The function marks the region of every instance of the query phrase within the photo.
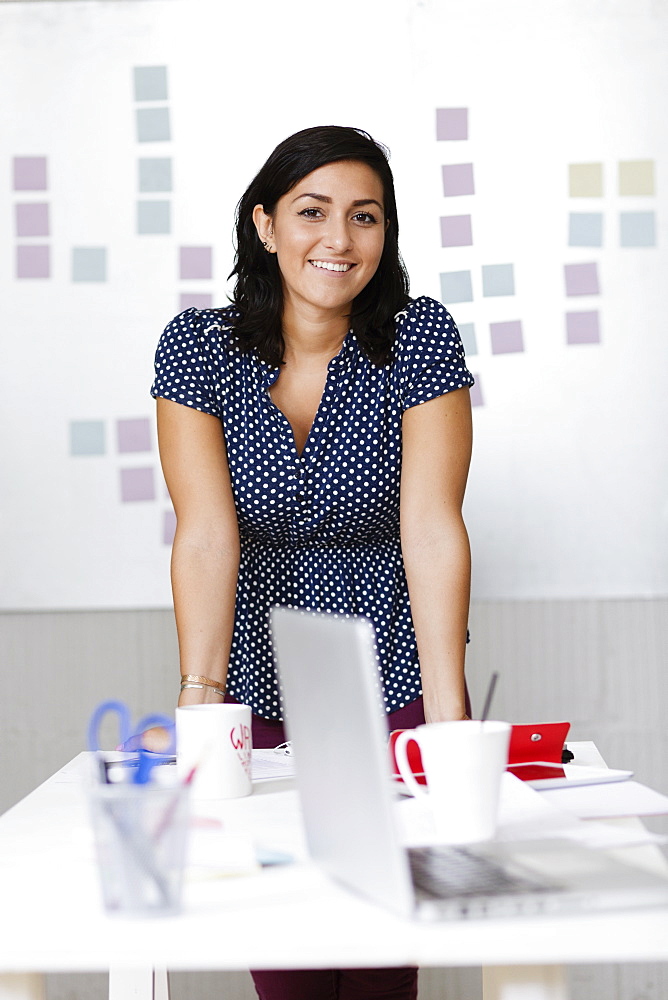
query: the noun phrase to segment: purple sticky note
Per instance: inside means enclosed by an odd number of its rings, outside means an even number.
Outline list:
[[[46,245],[19,245],[16,249],[16,278],[50,278],[50,247]]]
[[[189,308],[204,309],[212,308],[213,302],[213,295],[210,293],[181,293],[179,299],[180,310],[184,310]]]
[[[210,279],[212,276],[212,247],[179,247],[179,277],[182,279]]]
[[[117,424],[117,436],[118,452],[123,453],[152,451],[150,422],[148,418],[136,418],[134,419],[118,419]]]
[[[176,528],[176,516],[173,510],[164,511],[163,522],[163,543],[166,545],[172,545],[174,539]]]
[[[436,110],[436,128],[437,140],[463,140],[468,139],[468,108],[440,108]]]
[[[600,343],[599,311],[584,311],[580,312],[566,312],[566,322],[567,344],[572,345],[594,343]]]
[[[470,389],[470,400],[473,407],[484,405],[480,376],[476,374],[474,375],[475,383]]]
[[[497,354],[522,352],[524,349],[521,320],[500,322],[490,324],[490,330],[492,353]]]
[[[443,165],[442,169],[443,193],[445,197],[451,196],[468,195],[474,195],[473,163],[465,163],[463,164]]]
[[[155,500],[156,496],[155,489],[154,472],[153,468],[126,468],[120,470],[121,488],[121,498],[123,502],[146,501]]]
[[[16,156],[13,161],[13,184],[14,190],[47,190],[47,158],[43,156]]]
[[[600,293],[597,264],[594,262],[588,263],[564,264],[566,296],[589,295],[596,295]]]
[[[16,203],[15,208],[16,234],[19,237],[49,236],[49,205],[45,203]]]
[[[441,235],[441,247],[471,246],[473,242],[472,237],[471,215],[463,215],[461,216],[451,216],[441,217],[440,221]]]

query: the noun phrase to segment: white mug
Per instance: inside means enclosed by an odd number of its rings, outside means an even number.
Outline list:
[[[462,720],[458,721],[426,724],[399,734],[394,749],[398,769],[408,789],[418,796],[428,796],[439,841],[443,843],[469,843],[491,839],[496,830],[501,777],[507,765],[511,725],[507,722]],[[427,784],[427,789],[416,781],[408,761],[407,746],[414,739],[420,748]]]
[[[193,798],[205,799],[242,797],[252,792],[251,774],[252,760],[251,711],[249,706],[233,704],[203,704],[178,707],[175,711],[177,752],[177,769],[180,777],[185,779],[194,767]]]

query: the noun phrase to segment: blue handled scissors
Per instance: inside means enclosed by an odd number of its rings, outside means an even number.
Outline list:
[[[90,751],[100,752],[100,729],[103,721],[108,714],[115,714],[118,719],[119,745],[124,746],[133,738],[137,738],[147,729],[159,726],[167,730],[170,740],[169,746],[161,753],[155,753],[138,747],[139,761],[137,770],[134,777],[134,783],[142,784],[148,781],[152,767],[164,760],[166,756],[173,755],[176,748],[175,729],[173,720],[161,713],[149,714],[140,719],[135,726],[132,725],[130,709],[125,703],[117,700],[105,700],[92,712],[87,731],[87,743]]]

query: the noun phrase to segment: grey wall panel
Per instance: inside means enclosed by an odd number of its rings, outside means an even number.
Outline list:
[[[7,808],[84,748],[88,715],[100,700],[112,697],[125,699],[135,712],[172,711],[178,691],[178,657],[172,612],[164,610],[152,611],[19,613],[0,615],[0,648],[4,693],[0,706],[0,810]]]

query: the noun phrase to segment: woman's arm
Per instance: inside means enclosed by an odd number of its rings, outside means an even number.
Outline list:
[[[163,471],[177,517],[177,526],[172,553],[171,576],[179,646],[181,673],[201,675],[217,681],[224,690],[233,629],[236,591],[239,563],[239,535],[222,427],[218,418],[158,397],[157,408],[159,448]],[[207,688],[184,690],[179,700],[179,705],[221,701],[221,696]]]
[[[461,511],[471,455],[471,409],[468,389],[462,388],[410,408],[404,412],[402,426],[403,446],[401,488],[401,540],[419,656],[427,722],[465,718],[464,664],[470,592],[470,552],[468,538]]]

